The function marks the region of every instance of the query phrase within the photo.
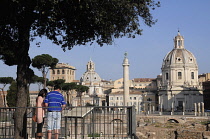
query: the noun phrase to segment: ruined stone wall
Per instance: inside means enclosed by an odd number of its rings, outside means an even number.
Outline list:
[[[137,135],[139,139],[210,139],[210,129],[208,125],[209,121],[208,117],[183,117],[181,120],[180,117],[177,117],[178,120],[176,121],[172,120],[167,120],[171,118],[171,116],[166,117],[168,116],[162,117],[156,116],[150,117],[152,116],[137,116],[137,126],[136,135]],[[178,122],[177,121],[181,121],[181,122],[176,123]]]

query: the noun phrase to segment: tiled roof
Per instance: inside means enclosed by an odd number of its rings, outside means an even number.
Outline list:
[[[129,94],[143,94],[143,92],[141,91],[130,91]],[[117,94],[115,95],[119,94],[123,94],[123,91],[118,91],[110,94]]]
[[[152,82],[150,81],[155,80],[155,78],[134,78],[133,81],[136,82]]]

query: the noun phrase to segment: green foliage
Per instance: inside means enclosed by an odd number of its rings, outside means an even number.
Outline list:
[[[91,133],[93,134],[88,134],[88,137],[100,137],[100,134],[98,133]]]
[[[0,103],[3,103],[1,104],[0,105],[0,107],[6,107],[6,103],[5,96],[6,96],[4,92],[4,88],[5,88],[7,84],[11,84],[13,80],[14,81],[15,80],[11,77],[0,77],[0,84],[3,84],[3,86],[4,87],[0,88],[1,89],[3,94],[0,98]]]
[[[204,125],[210,124],[210,121],[208,120],[206,121],[202,121],[200,122],[203,126]]]
[[[85,92],[89,90],[89,87],[81,85],[77,85],[76,87],[76,91],[81,95],[81,93]]]
[[[0,77],[0,84],[3,84],[4,86],[8,84],[9,84],[13,83],[11,82],[15,80],[11,77]]]
[[[8,115],[5,113],[1,113],[0,122],[8,122],[10,120],[9,115]]]
[[[16,106],[17,96],[17,82],[15,81],[13,81],[10,86],[8,92],[7,90],[7,94],[6,98],[8,107],[16,107],[17,105]],[[27,90],[27,106],[31,105],[30,104],[29,90],[28,92]]]
[[[17,83],[14,81],[13,81],[10,86],[8,91],[6,92],[8,92],[6,97],[7,103],[8,106],[11,107],[16,107],[16,103],[17,95],[16,97],[17,91]]]
[[[67,0],[22,0],[0,0],[0,51],[0,59],[4,61],[5,64],[10,65],[17,65],[17,82],[18,90],[17,95],[19,96],[17,99],[17,103],[19,107],[24,107],[27,105],[26,94],[28,90],[28,74],[31,61],[28,53],[30,48],[30,41],[36,40],[36,37],[41,37],[45,36],[55,44],[61,46],[63,50],[70,49],[76,45],[83,45],[95,42],[101,46],[105,43],[108,44],[112,44],[114,38],[119,38],[125,36],[133,38],[137,35],[141,35],[142,30],[140,27],[140,20],[142,19],[145,24],[149,26],[153,25],[156,21],[153,18],[150,12],[154,9],[159,6],[159,3],[152,0],[141,1],[143,0]],[[22,131],[23,125],[22,121],[25,110],[21,108],[16,114],[15,122],[17,122],[15,129],[15,138],[25,138],[20,136]],[[40,46],[39,41],[36,46]]]
[[[65,82],[65,80],[63,79],[58,79],[53,81],[54,85],[58,85],[62,87]]]
[[[42,86],[44,82],[44,78],[43,77],[39,77],[36,75],[35,74],[32,78],[33,83],[39,84],[38,85],[40,91],[41,86],[41,84]]]
[[[88,106],[86,107],[91,106],[96,106],[90,103],[88,101],[85,106]]]
[[[34,79],[35,83],[42,84],[43,84],[44,80],[44,78],[42,77],[34,76]]]
[[[56,64],[58,63],[58,59],[56,58],[54,58],[48,54],[41,54],[43,55],[38,55],[33,58],[32,61],[32,66],[40,70],[42,73],[44,81],[43,80],[44,88],[46,88],[46,81],[47,83],[46,79],[47,81],[46,77],[49,70],[49,68],[55,68]]]
[[[28,71],[28,77],[27,75],[28,81],[29,86],[31,83],[35,83],[35,75],[33,70],[29,68]]]
[[[53,87],[55,85],[53,81],[47,81],[47,86]]]
[[[81,0],[72,1],[60,0],[56,1],[52,0],[42,1],[44,0],[32,1],[15,0],[11,1],[5,0],[1,0],[0,20],[2,21],[0,25],[0,32],[3,32],[0,36],[1,40],[0,45],[2,49],[0,51],[1,57],[7,64],[12,65],[17,64],[20,54],[17,53],[20,47],[16,45],[20,38],[18,34],[23,34],[22,30],[28,31],[28,35],[30,35],[30,40],[33,41],[37,37],[47,36],[54,44],[59,45],[64,49],[68,48],[69,49],[76,45],[84,45],[87,43],[96,41],[101,46],[105,43],[112,44],[114,38],[119,38],[125,36],[133,38],[137,35],[141,35],[142,29],[140,29],[140,20],[142,20],[146,25],[151,26],[156,22],[153,18],[150,12],[161,4],[152,0],[143,1],[139,0],[132,1],[130,0],[113,0],[109,1],[105,0],[95,0],[91,1],[87,0]],[[40,46],[39,41],[36,46]],[[16,49],[11,49],[11,46]],[[26,46],[20,46],[24,48]]]
[[[45,68],[54,68],[58,62],[58,59],[56,58],[54,58],[48,54],[41,54],[43,55],[38,55],[33,58],[32,61],[32,66],[42,71],[42,72],[46,72],[48,70]]]
[[[82,106],[82,93],[88,91],[89,89],[89,87],[81,85],[77,85],[75,89],[76,89],[77,93],[77,97],[80,97],[80,106]]]
[[[62,86],[62,90],[68,91],[71,90],[76,89],[76,85],[77,87],[76,83],[72,82],[70,83],[64,83]]]

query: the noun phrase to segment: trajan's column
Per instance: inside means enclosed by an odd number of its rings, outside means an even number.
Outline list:
[[[123,100],[124,106],[128,106],[129,98],[130,100],[129,95],[129,64],[127,56],[127,53],[123,54],[125,55],[124,60],[122,65],[123,67],[123,74],[124,88]]]

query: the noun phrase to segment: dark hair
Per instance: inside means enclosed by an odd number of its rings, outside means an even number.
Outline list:
[[[55,85],[54,88],[54,90],[60,89],[61,91],[61,87],[59,85]]]
[[[38,94],[38,96],[42,96],[43,97],[47,95],[47,90],[45,89],[44,89],[40,90],[40,92]]]

